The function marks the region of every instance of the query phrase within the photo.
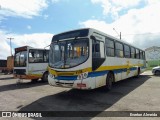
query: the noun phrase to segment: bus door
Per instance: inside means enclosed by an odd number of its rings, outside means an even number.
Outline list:
[[[103,69],[102,68],[104,64],[105,58],[106,57],[105,54],[105,49],[104,45],[103,36],[102,38],[101,36],[102,40],[99,40],[95,38],[96,39],[92,40],[92,71],[95,72],[96,86],[97,87],[104,86],[106,81],[105,82],[106,78],[106,75]]]

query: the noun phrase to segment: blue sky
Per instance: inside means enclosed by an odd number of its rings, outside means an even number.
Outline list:
[[[85,27],[89,27],[94,28],[109,34],[118,38],[118,34],[112,29],[115,28],[118,33],[122,31],[122,39],[143,49],[155,45],[160,46],[160,42],[158,42],[160,30],[158,26],[160,19],[159,9],[160,4],[160,0],[105,0],[0,0],[0,55],[0,59],[5,58],[10,55],[10,50],[8,37],[13,37],[12,43],[13,47],[13,52],[15,47],[19,47],[25,45],[29,45],[33,47],[38,47],[43,48],[49,44],[53,35],[62,32],[74,29]]]
[[[48,1],[49,6],[39,13],[39,16],[36,16],[30,19],[28,19],[21,17],[15,17],[11,16],[7,17],[7,19],[1,22],[1,29],[6,29],[10,32],[18,33],[18,34],[43,32],[56,33],[64,31],[71,29],[75,29],[80,27],[79,22],[84,21],[90,19],[94,16],[98,19],[103,19],[102,10],[102,9],[100,6],[92,4],[90,0],[61,0],[61,1],[53,3],[50,1]],[[24,9],[28,9],[30,8],[24,7]],[[21,4],[18,5],[21,6]],[[26,27],[29,26],[31,27]]]

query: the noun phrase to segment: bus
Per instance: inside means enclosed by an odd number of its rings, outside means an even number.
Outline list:
[[[134,76],[138,76],[145,70],[146,66],[145,57],[145,53],[143,50],[136,47],[124,41],[118,39],[109,35],[92,28],[84,28],[82,29],[74,30],[61,33],[53,36],[52,41],[50,45],[49,60],[49,70],[48,81],[51,86],[68,87],[78,89],[93,89],[98,88],[103,86],[109,90],[112,88],[112,83],[129,78]]]
[[[21,46],[23,47],[15,48],[14,66],[14,76],[15,78],[24,79],[28,79],[32,80],[32,82],[38,81],[41,78],[42,81],[48,81],[48,66],[49,54],[49,50],[35,48],[28,46]]]

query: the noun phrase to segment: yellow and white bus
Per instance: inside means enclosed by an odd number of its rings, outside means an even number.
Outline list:
[[[49,59],[49,71],[48,80],[50,85],[64,87],[69,87],[79,89],[94,89],[99,87],[106,86],[107,89],[111,89],[112,83],[118,81],[138,75],[145,70],[146,65],[145,58],[145,52],[142,50],[123,41],[116,38],[94,29],[90,28],[86,28],[84,29],[80,29],[66,32],[59,34],[53,36],[52,41],[50,46]]]
[[[48,81],[48,66],[49,54],[49,50],[35,48],[28,46],[22,46],[24,47],[15,48],[14,66],[14,76],[15,78],[24,79],[31,79],[32,81],[36,81],[41,78],[42,81]]]

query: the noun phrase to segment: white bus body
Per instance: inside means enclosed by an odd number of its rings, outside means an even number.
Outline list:
[[[24,47],[15,48],[15,52],[14,65],[14,76],[15,78],[24,79],[30,79],[34,81],[36,81],[40,78],[44,81],[48,81],[48,63],[49,51],[44,49],[40,49],[27,46],[22,46]]]
[[[66,32],[53,36],[52,42],[50,47],[49,60],[49,71],[48,80],[50,85],[63,87],[67,87],[79,89],[94,89],[99,87],[106,86],[109,90],[111,87],[113,82],[119,81],[128,78],[138,75],[145,70],[145,55],[144,51],[133,46],[123,41],[106,34],[97,30],[89,28],[75,30]]]

